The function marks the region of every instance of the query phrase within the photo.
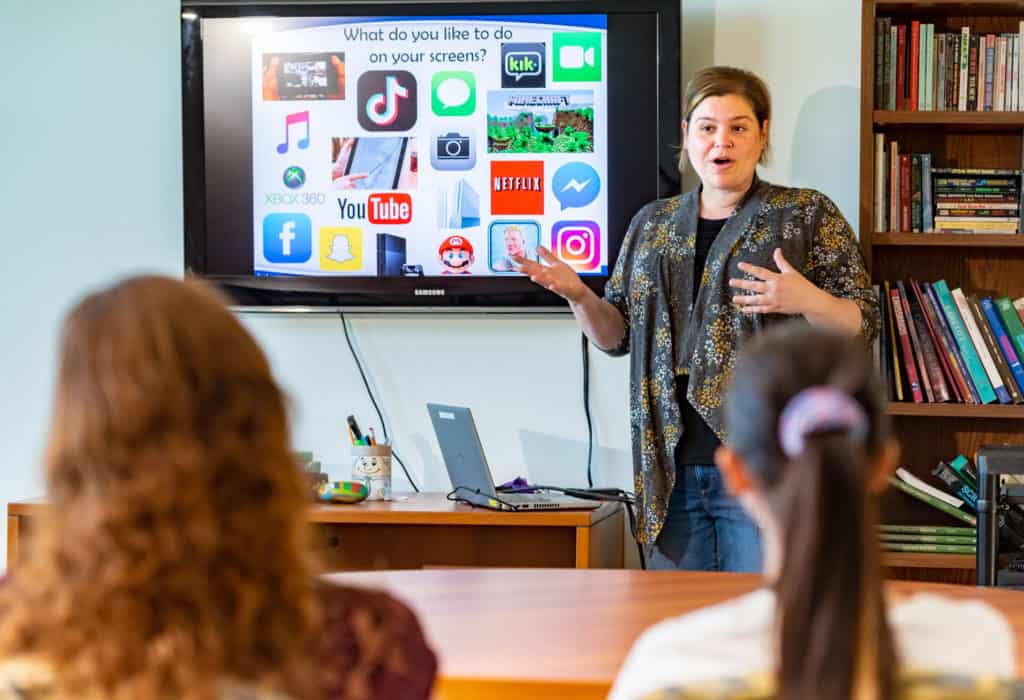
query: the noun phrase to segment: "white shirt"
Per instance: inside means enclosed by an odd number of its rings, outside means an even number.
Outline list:
[[[775,594],[766,588],[736,599],[664,621],[651,627],[638,638],[619,672],[608,700],[630,700],[666,687],[769,672],[774,668],[774,632]],[[1004,677],[1013,677],[1015,673],[1014,640],[1009,624],[999,612],[984,602],[952,599],[923,592],[888,606],[888,617],[903,669]]]

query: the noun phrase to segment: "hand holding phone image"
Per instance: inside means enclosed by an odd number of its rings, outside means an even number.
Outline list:
[[[418,170],[416,138],[412,137],[334,137],[332,141],[332,165],[331,176],[334,189],[356,189],[379,190],[410,189],[417,187]]]
[[[262,87],[263,99],[267,101],[290,100],[345,100],[345,69],[344,52],[335,53],[293,53],[267,54],[263,55]]]
[[[358,181],[368,177],[368,173],[346,173],[350,166],[352,152],[357,139],[352,136],[338,139],[332,139],[332,151],[336,151],[332,158],[333,164],[331,174],[332,182],[334,189],[356,189]]]

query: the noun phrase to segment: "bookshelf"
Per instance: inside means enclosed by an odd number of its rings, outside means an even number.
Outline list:
[[[912,278],[924,281],[946,280],[950,288],[962,287],[966,293],[983,293],[1024,297],[1024,234],[999,234],[913,233],[902,231],[875,231],[875,135],[882,132],[888,140],[898,140],[902,152],[931,153],[933,167],[1021,168],[1024,161],[1024,111],[896,111],[875,109],[876,18],[892,18],[893,24],[910,24],[911,19],[935,24],[935,33],[957,33],[966,25],[973,33],[1018,33],[1024,14],[1024,0],[970,2],[947,0],[863,0],[862,20],[859,209],[861,246],[874,283]],[[1024,405],[1019,405],[891,402],[887,408],[902,449],[901,463],[918,477],[937,485],[930,472],[939,460],[949,460],[961,453],[973,460],[974,452],[983,444],[1024,442]],[[966,583],[973,582],[974,556],[885,552],[883,560],[891,576]],[[882,518],[886,523],[962,524],[891,488],[883,497]]]

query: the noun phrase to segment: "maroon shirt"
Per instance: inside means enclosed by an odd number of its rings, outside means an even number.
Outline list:
[[[319,587],[325,620],[320,662],[322,698],[328,700],[429,700],[437,670],[437,658],[426,642],[422,629],[413,612],[405,605],[387,593],[322,582]]]

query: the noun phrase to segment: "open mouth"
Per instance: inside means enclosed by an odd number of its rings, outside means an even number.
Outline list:
[[[724,157],[719,157],[721,158],[716,158],[711,161],[717,166],[726,166],[732,163],[733,161],[732,159]]]

